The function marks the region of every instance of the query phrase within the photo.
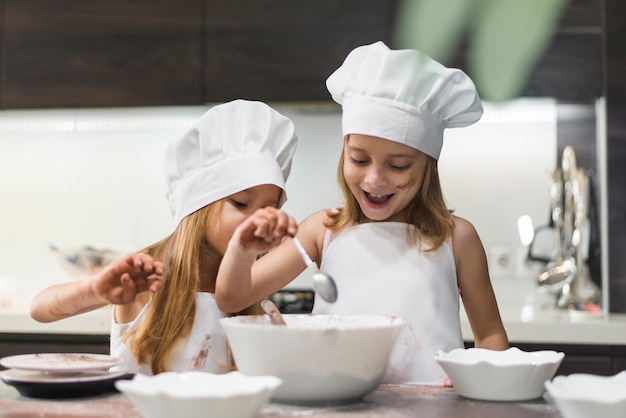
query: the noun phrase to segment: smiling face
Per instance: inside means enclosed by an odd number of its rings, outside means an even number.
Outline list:
[[[343,174],[346,184],[354,196],[366,218],[372,221],[392,221],[407,222],[405,209],[421,189],[424,178],[427,161],[427,155],[408,146],[395,142],[372,136],[356,134],[349,134],[344,143],[344,153]]]

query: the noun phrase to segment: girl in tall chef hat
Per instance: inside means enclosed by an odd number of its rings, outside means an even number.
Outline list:
[[[391,383],[438,384],[447,383],[447,376],[432,357],[439,352],[463,347],[459,316],[459,291],[472,328],[476,347],[503,350],[509,346],[491,285],[484,251],[480,238],[471,223],[455,215],[446,207],[438,176],[437,163],[443,143],[443,129],[470,125],[481,119],[482,107],[474,85],[468,76],[458,69],[448,69],[417,50],[390,50],[382,41],[354,49],[338,69],[327,79],[327,87],[335,101],[342,105],[343,148],[338,169],[338,178],[344,197],[344,206],[314,213],[299,225],[283,211],[267,208],[244,221],[235,231],[218,273],[216,292],[217,304],[226,311],[236,311],[284,286],[306,268],[294,245],[286,240],[253,264],[255,256],[273,247],[277,237],[296,235],[312,259],[337,281],[338,299],[332,305],[316,297],[313,312],[320,314],[372,314],[402,317],[407,323],[394,348],[384,381]],[[241,288],[252,289],[249,293],[239,292]]]
[[[114,262],[92,277],[47,288],[34,298],[31,305],[31,316],[38,321],[51,322],[114,303],[111,339],[111,354],[125,359],[125,363],[113,369],[152,374],[168,371],[183,371],[196,370],[219,373],[232,370],[225,337],[217,319],[227,315],[217,307],[214,295],[216,275],[228,242],[236,227],[259,208],[268,207],[279,208],[286,200],[285,188],[297,142],[294,127],[290,120],[263,103],[254,101],[237,100],[210,108],[186,134],[172,142],[166,150],[165,167],[167,195],[176,226],[173,233],[139,253],[129,255]]]

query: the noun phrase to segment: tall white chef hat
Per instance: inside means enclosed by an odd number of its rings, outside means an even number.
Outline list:
[[[239,99],[212,107],[180,138],[172,142],[167,148],[165,162],[166,193],[176,225],[186,216],[213,202],[248,188],[265,184],[274,184],[283,190],[279,205],[286,201],[285,184],[291,168],[291,162],[298,142],[293,124],[289,119],[262,102]]]
[[[381,41],[368,45],[358,47],[350,52],[343,63],[325,82],[334,100],[343,106],[342,126],[344,136],[352,133],[379,137],[407,145],[438,159],[443,145],[443,130],[447,128],[467,126],[479,120],[482,115],[483,108],[472,80],[461,70],[448,68],[444,66],[417,50],[391,50]]]

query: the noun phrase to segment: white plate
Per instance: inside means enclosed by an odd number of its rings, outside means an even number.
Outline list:
[[[0,365],[6,368],[44,372],[48,374],[63,375],[74,374],[92,370],[103,370],[123,363],[123,359],[101,354],[71,353],[40,353],[36,354],[31,354],[11,356],[0,359]]]
[[[69,383],[74,383],[91,382],[114,379],[127,374],[126,372],[111,372],[104,370],[96,370],[88,371],[75,375],[63,375],[49,374],[44,372],[36,371],[13,369],[0,371],[0,378],[6,383],[35,383],[46,384]]]
[[[115,382],[122,379],[130,379],[135,375],[123,372],[111,372],[104,370],[95,370],[83,372],[76,375],[52,375],[45,372],[13,369],[0,372],[0,379],[8,385],[15,387],[22,396],[37,398],[76,398],[86,396],[93,396],[109,392],[116,392]]]

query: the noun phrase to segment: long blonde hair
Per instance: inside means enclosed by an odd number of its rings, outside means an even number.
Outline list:
[[[452,210],[448,209],[445,203],[438,173],[437,160],[427,155],[427,161],[423,183],[419,191],[407,207],[407,223],[415,226],[415,229],[408,229],[409,237],[412,242],[417,244],[420,237],[425,239],[430,245],[426,251],[433,251],[440,247],[452,233],[453,225],[451,221]],[[327,211],[328,220],[325,225],[332,230],[338,230],[364,221],[365,217],[356,199],[350,190],[344,176],[343,170],[345,159],[345,154],[342,150],[337,172],[337,179],[343,194],[344,206],[337,211]]]
[[[190,334],[195,319],[196,307],[196,294],[200,288],[200,263],[203,247],[206,243],[205,235],[208,225],[219,229],[219,222],[224,200],[218,200],[185,217],[172,234],[160,241],[146,248],[144,252],[151,255],[154,259],[163,262],[165,270],[162,280],[162,288],[150,298],[145,318],[137,328],[128,332],[124,338],[126,343],[130,343],[130,348],[139,364],[149,362],[154,375],[169,370],[169,361],[175,350]],[[241,313],[258,313],[258,308],[254,306]]]

